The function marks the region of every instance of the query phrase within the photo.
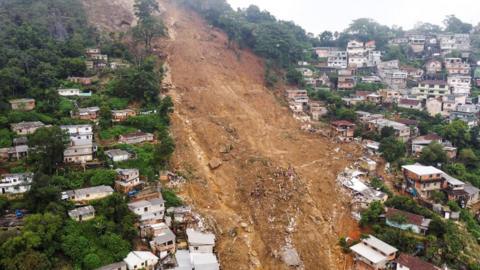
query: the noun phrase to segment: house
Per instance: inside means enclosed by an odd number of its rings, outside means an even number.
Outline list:
[[[403,230],[410,230],[416,233],[421,234],[425,234],[429,227],[431,220],[419,215],[414,214],[404,211],[392,208],[386,208],[385,211],[386,225],[397,228]]]
[[[137,187],[143,184],[143,183],[140,179],[140,174],[138,169],[116,169],[117,175],[117,179],[115,182],[115,189],[120,192],[125,193],[127,193],[131,191]]]
[[[423,69],[413,67],[409,66],[401,66],[400,70],[407,73],[407,77],[409,80],[416,81],[420,81],[423,77],[424,73]]]
[[[471,77],[467,75],[460,75],[454,74],[456,75],[448,75],[447,82],[452,94],[457,95],[469,95],[471,90]]]
[[[396,254],[398,250],[386,243],[371,235],[370,234],[367,238],[361,239],[361,242],[349,248],[354,253],[355,257],[355,263],[354,270],[368,270],[387,269],[387,264],[391,262],[395,259]]]
[[[452,159],[456,157],[457,153],[457,148],[452,146],[450,142],[444,142],[442,137],[436,134],[426,134],[428,135],[421,136],[414,138],[411,142],[412,146],[412,150],[411,150],[413,155],[418,156],[421,154],[424,148],[434,142],[441,144],[448,157],[448,158]]]
[[[368,126],[370,130],[376,130],[379,134],[384,127],[390,127],[394,129],[396,137],[405,142],[409,139],[411,135],[411,131],[410,127],[404,124],[390,120],[382,118],[383,119],[378,119],[372,120],[368,122]]]
[[[92,78],[86,77],[68,77],[67,80],[71,82],[80,84],[84,86],[87,86],[92,84]]]
[[[96,149],[96,148],[93,144],[93,129],[92,125],[64,125],[59,127],[68,134],[70,138],[70,143],[64,151],[64,163],[86,163],[93,160],[93,155]]]
[[[131,156],[131,154],[127,151],[119,149],[112,149],[104,152],[107,157],[113,162],[119,162],[129,160]]]
[[[9,102],[12,110],[26,111],[30,111],[34,109],[35,107],[35,99],[27,98],[21,98],[23,99],[18,99],[10,100]]]
[[[100,54],[101,52],[100,48],[88,48],[85,50],[85,54],[88,56],[92,55],[93,54]]]
[[[101,185],[102,186],[98,186],[66,191],[62,192],[61,197],[65,200],[71,200],[75,202],[80,202],[78,203],[89,201],[102,199],[109,196],[113,194],[114,190],[109,186]]]
[[[126,68],[130,66],[129,64],[122,61],[113,61],[109,63],[109,65],[110,69],[114,70],[122,68]]]
[[[142,269],[147,270],[154,270],[159,260],[160,259],[151,252],[147,251],[131,251],[127,256],[124,260],[124,261],[127,265],[128,270],[138,270]]]
[[[456,111],[459,105],[462,104],[466,104],[467,98],[465,95],[447,95],[442,97],[442,115],[447,116],[449,116],[451,112]]]
[[[318,57],[319,58],[328,58],[331,54],[331,52],[335,51],[339,51],[340,49],[341,48],[331,47],[315,47],[313,49]]]
[[[16,173],[12,174],[5,174],[1,175],[0,182],[0,194],[19,194],[24,193],[30,190],[31,184],[32,183],[34,174],[32,173]]]
[[[424,166],[420,164],[416,164],[412,165],[406,165],[402,166],[402,171],[404,176],[407,183],[407,187],[411,188],[411,190],[414,195],[418,195],[423,198],[429,198],[432,192],[441,190],[443,185],[444,180],[443,176],[444,172],[432,166]]]
[[[401,97],[401,95],[399,91],[397,90],[387,89],[383,89],[378,91],[378,94],[382,96],[382,99],[384,103],[396,103]]]
[[[47,126],[41,122],[37,121],[33,121],[35,122],[23,122],[11,124],[11,130],[17,134],[18,135],[27,135],[32,134],[38,129],[44,127],[49,127]]]
[[[477,126],[478,126],[478,117],[476,113],[468,112],[456,111],[452,111],[454,112],[450,112],[449,119],[450,122],[457,120],[460,120],[464,122],[468,125],[469,128],[473,128]]]
[[[154,136],[152,133],[134,132],[135,133],[123,134],[125,135],[120,135],[119,138],[118,142],[120,143],[129,144],[136,144],[146,142],[150,142],[154,140]]]
[[[382,103],[382,96],[375,93],[371,93],[366,96],[366,101],[373,103],[378,104]]]
[[[384,117],[383,115],[379,114],[373,114],[368,112],[360,111],[355,111],[356,114],[358,118],[361,123],[367,123],[372,120],[381,119],[385,118]]]
[[[176,236],[164,222],[159,224],[155,224],[150,226],[156,226],[155,230],[156,232],[154,238],[150,242],[150,246],[154,254],[158,255],[161,259],[166,257],[169,254],[175,254],[176,250]]]
[[[356,85],[356,81],[354,76],[339,76],[338,79],[338,83],[337,88],[342,90],[346,90],[353,89]]]
[[[331,127],[330,136],[334,137],[343,142],[348,142],[353,141],[354,136],[355,124],[349,121],[341,120],[339,121],[335,121],[331,123]]]
[[[465,183],[464,187],[464,191],[466,192],[468,197],[466,206],[469,207],[476,204],[480,201],[480,197],[479,195],[480,189],[476,188],[476,187],[469,183]]]
[[[189,228],[186,230],[187,240],[188,244],[190,253],[213,253],[213,251],[215,244],[215,235],[211,233],[206,233],[194,230],[195,229]]]
[[[127,270],[127,265],[126,263],[122,261],[123,262],[119,262],[111,264],[95,269],[96,270]]]
[[[95,209],[93,208],[94,207],[89,205],[87,206],[80,207],[69,211],[68,212],[69,217],[78,222],[87,221],[93,219],[95,216]]]
[[[124,109],[122,110],[113,110],[111,111],[112,115],[112,122],[121,122],[125,121],[130,117],[135,116],[137,115],[136,111],[135,111],[131,109]]]
[[[308,94],[306,90],[287,90],[286,93],[286,97],[289,103],[297,105],[300,107],[301,107],[301,111],[303,111],[303,107],[308,105],[309,99]]]
[[[327,60],[327,66],[331,68],[340,69],[344,69],[348,67],[348,59],[347,52],[345,51],[330,51]]]
[[[450,94],[450,90],[448,87],[447,83],[445,81],[435,80],[426,80],[428,81],[423,81],[419,83],[417,87],[412,88],[411,95],[416,96],[418,100],[419,99],[426,99],[432,97],[442,97]]]
[[[70,89],[59,89],[57,90],[59,95],[61,96],[70,97],[76,96],[79,97],[89,97],[93,94],[92,93],[91,91],[83,91],[79,89],[76,89],[72,88]]]
[[[424,261],[417,257],[413,256],[403,253],[402,252],[396,260],[395,259],[396,266],[395,270],[441,270],[441,268],[434,266],[434,265]]]
[[[468,34],[462,34],[456,33],[454,34],[442,34],[437,36],[438,40],[439,40],[440,48],[442,52],[444,55],[452,52],[453,51],[470,51],[471,47],[470,35]]]
[[[408,74],[404,71],[402,71],[398,69],[386,69],[388,70],[384,70],[381,72],[381,76],[384,82],[390,87],[394,89],[405,89],[407,86],[407,80]]]
[[[402,99],[399,99],[397,106],[401,108],[410,109],[421,110],[423,106],[422,105],[421,101],[420,101],[416,99],[404,98],[400,98]]]
[[[350,40],[347,44],[347,52],[349,56],[352,55],[361,55],[365,53],[365,47],[363,42],[356,40]]]
[[[140,218],[140,222],[144,225],[153,224],[158,223],[162,221],[164,217],[165,207],[163,197],[156,198],[147,200],[142,200],[134,202],[129,203],[128,206],[129,209]]]
[[[193,269],[218,270],[220,269],[220,266],[215,255],[211,253],[190,253],[190,256],[193,267]]]
[[[445,67],[446,69],[448,74],[470,75],[470,65],[462,60],[461,58],[446,58],[444,59]]]
[[[100,108],[95,106],[95,107],[80,108],[77,110],[71,111],[71,114],[72,118],[76,118],[77,119],[95,121],[99,117],[100,109]]]
[[[438,60],[432,59],[428,61],[425,63],[426,74],[430,76],[434,76],[442,71],[442,62]]]
[[[189,270],[194,269],[192,265],[192,260],[190,254],[188,250],[178,250],[175,255],[175,258],[177,262],[177,267],[173,269],[176,270]]]
[[[462,205],[466,205],[469,198],[468,194],[464,191],[465,183],[447,174],[444,174],[443,176],[445,180],[444,183],[444,189],[447,195],[448,199],[449,200],[456,201],[460,203]]]
[[[412,35],[407,38],[409,38],[409,42],[407,43],[411,46],[410,47],[415,54],[418,54],[423,52],[425,48],[426,38],[424,35]]]
[[[442,108],[443,102],[437,98],[432,97],[426,99],[426,103],[425,107],[430,116],[434,117],[435,116],[442,113]]]
[[[328,111],[326,107],[323,103],[317,102],[310,102],[309,104],[309,108],[312,119],[312,120],[316,121],[320,121],[320,119],[324,116],[328,114]]]

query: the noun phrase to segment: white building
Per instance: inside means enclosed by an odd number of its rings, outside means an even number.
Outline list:
[[[348,66],[348,61],[347,52],[345,51],[330,51],[329,54],[327,62],[328,67],[339,69],[346,69]]]
[[[471,90],[471,77],[467,75],[449,75],[447,81],[448,85],[450,88],[452,94],[457,95],[469,95]]]
[[[387,264],[395,259],[396,254],[398,250],[394,247],[382,241],[375,237],[370,235],[366,238],[361,240],[361,242],[349,248],[355,253],[355,262],[357,269],[386,269]]]
[[[211,233],[206,233],[194,230],[190,228],[186,230],[187,238],[188,243],[190,252],[193,253],[213,253],[213,249],[215,245],[215,235]]]
[[[157,198],[153,199],[147,200],[142,200],[130,203],[127,205],[132,212],[140,217],[140,222],[146,224],[150,224],[159,223],[164,218],[165,208],[164,202],[163,198]]]
[[[71,200],[75,202],[81,202],[95,200],[102,199],[109,196],[113,194],[114,190],[109,186],[101,185],[103,186],[98,186],[79,189],[74,190],[70,190],[62,192],[61,197],[62,199],[67,200]]]
[[[83,91],[79,89],[73,88],[69,88],[71,89],[58,89],[57,91],[60,96],[71,97],[77,96],[78,97],[84,97],[91,96],[93,92],[89,91]]]
[[[73,219],[79,222],[86,221],[93,219],[95,216],[95,209],[90,205],[82,207],[81,207],[68,211],[68,215]]]
[[[16,173],[14,174],[3,174],[0,179],[0,194],[17,194],[24,193],[30,190],[31,184],[32,183],[34,174],[32,173]]]
[[[128,270],[138,270],[142,269],[149,270],[154,270],[159,260],[159,258],[152,253],[148,251],[131,251],[123,261],[127,264]]]
[[[125,161],[129,159],[130,159],[131,154],[127,151],[119,149],[112,149],[104,152],[108,158],[114,162],[118,162]]]
[[[65,149],[64,154],[64,162],[69,163],[85,163],[93,160],[93,156],[95,149],[93,142],[93,129],[92,125],[65,125],[59,127],[63,130],[68,134],[70,138],[70,142],[69,146]]]

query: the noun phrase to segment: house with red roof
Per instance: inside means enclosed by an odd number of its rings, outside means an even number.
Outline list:
[[[386,208],[385,211],[386,225],[397,228],[403,230],[410,230],[416,233],[421,234],[425,234],[429,227],[431,220],[419,215],[404,211],[393,208]]]

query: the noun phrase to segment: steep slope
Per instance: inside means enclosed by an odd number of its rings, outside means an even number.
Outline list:
[[[177,144],[173,166],[188,177],[188,182],[181,190],[181,196],[206,217],[206,221],[216,232],[218,239],[217,249],[223,269],[289,269],[281,260],[282,247],[294,246],[299,253],[304,269],[345,269],[346,261],[337,244],[339,236],[356,230],[355,222],[351,219],[346,199],[336,187],[335,182],[336,175],[354,160],[358,149],[351,146],[336,145],[328,139],[303,132],[288,110],[283,101],[263,86],[263,61],[249,51],[227,49],[227,35],[211,27],[195,13],[179,7],[174,0],[159,0],[170,36],[154,43],[160,55],[168,55],[166,85],[171,86],[169,93],[176,103],[172,130]],[[112,9],[110,0],[84,0],[92,22],[105,31],[122,30],[123,25],[134,24],[132,13],[133,0],[114,0],[121,4]],[[213,171],[207,164],[214,159],[222,159],[222,165]]]
[[[306,269],[343,269],[344,261],[337,245],[339,233],[348,233],[349,226],[356,227],[350,219],[341,194],[335,189],[335,177],[354,157],[348,154],[354,148],[346,148],[336,152],[337,146],[327,139],[302,132],[288,110],[263,84],[263,62],[248,51],[234,51],[228,48],[226,35],[210,27],[196,14],[183,9],[168,1],[161,1],[170,33],[169,39],[163,40],[158,44],[167,54],[171,82],[174,86],[171,92],[176,104],[173,127],[177,145],[175,164],[179,170],[188,171],[192,174],[184,195],[213,222],[220,239],[219,254],[224,269],[281,269],[285,266],[277,258],[282,248],[291,240],[298,251]],[[213,171],[208,167],[208,162],[216,158],[223,159],[223,166]],[[222,151],[232,146],[231,152]]]

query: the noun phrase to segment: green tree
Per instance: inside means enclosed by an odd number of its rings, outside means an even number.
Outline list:
[[[455,33],[469,33],[473,28],[474,27],[470,24],[466,23],[463,22],[454,15],[450,15],[445,18],[443,22],[445,26],[445,30],[446,32]]]
[[[302,87],[304,84],[304,79],[302,73],[294,68],[290,68],[287,73],[286,76],[287,81],[289,84],[296,85]]]
[[[175,144],[173,139],[171,137],[166,130],[161,130],[159,133],[159,143],[155,146],[153,156],[152,164],[154,168],[158,169],[162,169],[166,168],[175,148]]]
[[[447,156],[444,150],[443,151],[443,146],[437,142],[432,142],[431,144],[423,148],[419,160],[422,164],[431,165],[435,165],[438,163],[445,163],[447,160]]]
[[[372,203],[371,203],[368,209],[362,212],[361,215],[360,225],[363,226],[371,225],[379,222],[380,221],[380,217],[384,212],[384,208],[381,202],[377,201],[376,201]]]
[[[402,142],[391,137],[390,138],[386,138],[381,141],[379,151],[380,151],[382,156],[386,161],[390,162],[394,162],[405,156],[406,151],[405,144]]]
[[[395,129],[392,127],[386,126],[382,128],[380,132],[381,138],[387,138],[395,136]]]
[[[159,11],[158,3],[154,0],[135,0],[134,8],[135,10],[135,14],[139,20],[137,25],[133,29],[133,34],[136,39],[143,41],[146,50],[151,50],[151,42],[153,38],[165,35],[165,27],[162,20],[160,18],[153,16],[153,12]]]
[[[29,156],[29,163],[35,165],[41,171],[50,174],[56,170],[57,166],[63,162],[63,153],[68,142],[68,135],[58,127],[51,127],[49,128],[40,128],[33,134],[29,136],[28,143],[32,150]]]
[[[474,151],[470,148],[465,148],[461,150],[459,154],[459,160],[464,163],[467,167],[476,167],[478,163],[479,160],[477,156]]]
[[[466,146],[470,140],[471,139],[468,127],[466,123],[460,120],[455,120],[445,126],[444,127],[441,131],[445,138],[450,141],[457,147],[462,148]]]

